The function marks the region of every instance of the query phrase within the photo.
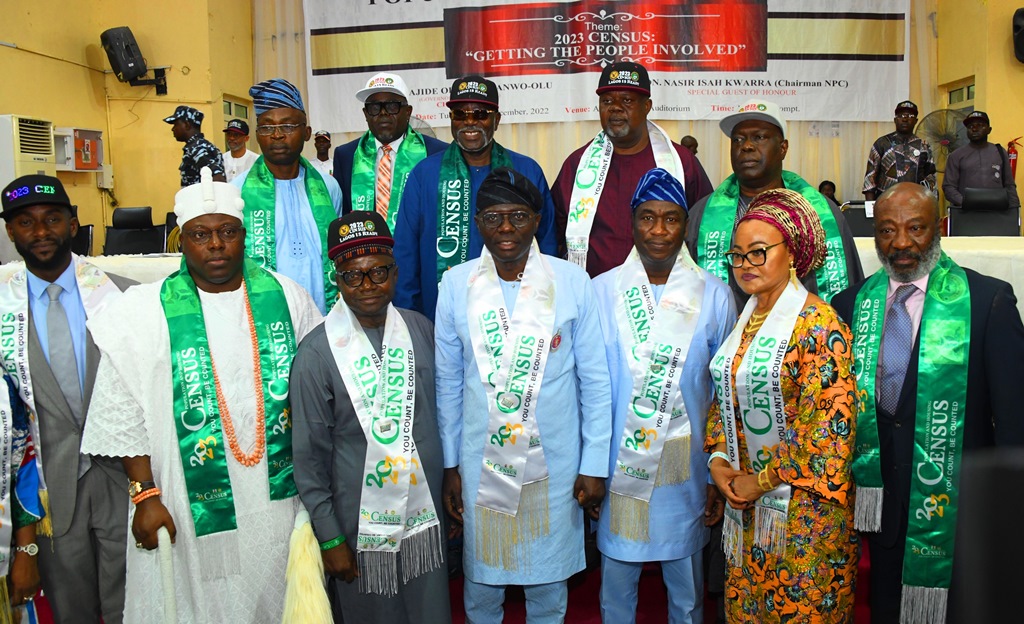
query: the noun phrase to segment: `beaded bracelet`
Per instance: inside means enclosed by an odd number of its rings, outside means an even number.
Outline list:
[[[347,540],[343,534],[329,541],[320,543],[320,549],[323,551],[329,550],[340,545]]]
[[[769,467],[766,466],[762,471],[758,473],[758,483],[763,492],[768,492],[775,489],[771,484],[769,473],[768,475]]]
[[[158,496],[162,493],[160,489],[156,487],[152,487],[138,494],[131,499],[133,504],[137,505],[141,502],[149,498],[153,497]]]
[[[716,451],[711,454],[707,463],[708,468],[710,468],[712,461],[716,458],[721,458],[728,462],[729,462],[729,456],[725,453],[720,451]]]

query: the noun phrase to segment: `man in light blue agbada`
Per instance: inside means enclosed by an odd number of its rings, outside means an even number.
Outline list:
[[[707,455],[702,449],[705,421],[714,393],[707,365],[734,325],[736,314],[732,293],[722,281],[697,266],[683,247],[687,216],[684,188],[668,171],[655,168],[641,178],[631,201],[634,247],[623,264],[594,279],[609,365],[614,416],[607,491],[598,526],[598,547],[602,554],[601,610],[603,622],[635,623],[639,575],[645,562],[660,561],[669,601],[670,624],[700,624],[703,620],[703,548],[708,541],[708,528],[722,518],[722,500],[708,477]]]
[[[608,372],[596,300],[589,278],[580,267],[541,253],[534,238],[541,218],[543,196],[526,177],[508,168],[495,168],[483,182],[476,199],[476,222],[486,245],[481,257],[447,270],[440,285],[435,328],[438,418],[445,463],[443,504],[454,521],[464,525],[465,608],[468,622],[501,624],[505,585],[524,585],[528,623],[561,623],[565,617],[568,577],[585,568],[583,511],[596,518],[605,490],[611,414]]]
[[[327,256],[326,233],[331,222],[341,215],[342,193],[335,178],[321,174],[301,153],[311,134],[301,96],[297,88],[286,80],[275,78],[253,86],[250,91],[257,117],[257,138],[262,154],[248,171],[235,177],[230,183],[241,189],[244,202],[243,223],[246,230],[245,252],[264,268],[278,272],[296,281],[308,291],[323,315],[334,304],[338,290],[333,281],[333,264]]]

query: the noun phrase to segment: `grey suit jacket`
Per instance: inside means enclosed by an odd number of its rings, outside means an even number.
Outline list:
[[[64,535],[71,526],[76,506],[79,458],[83,428],[77,423],[42,350],[30,311],[28,357],[41,440],[40,444],[44,475],[49,495],[49,509],[55,538]],[[87,331],[86,340],[86,367],[83,410],[87,412],[96,375],[100,352]],[[103,457],[92,457],[92,465],[122,485],[126,497],[128,482],[124,470],[119,460]],[[139,282],[107,273],[115,285],[122,291]]]

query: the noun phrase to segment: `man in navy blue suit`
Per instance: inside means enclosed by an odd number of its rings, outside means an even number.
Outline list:
[[[342,213],[354,210],[376,211],[385,217],[392,231],[406,180],[411,169],[428,155],[443,151],[448,143],[418,133],[408,125],[413,108],[408,102],[408,89],[403,79],[395,74],[381,72],[371,77],[364,88],[356,92],[356,98],[362,103],[368,131],[358,139],[337,147],[334,152],[333,173],[343,192]]]

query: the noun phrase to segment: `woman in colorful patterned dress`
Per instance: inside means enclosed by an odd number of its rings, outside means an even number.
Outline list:
[[[853,622],[854,585],[858,558],[858,538],[853,526],[853,487],[851,473],[857,404],[850,331],[826,302],[803,288],[798,279],[823,264],[826,254],[825,233],[813,209],[800,194],[780,188],[759,194],[739,223],[727,259],[744,291],[751,296],[731,335],[710,364],[718,398],[708,417],[706,442],[712,478],[729,503],[722,536],[727,562],[725,601],[729,622]]]

